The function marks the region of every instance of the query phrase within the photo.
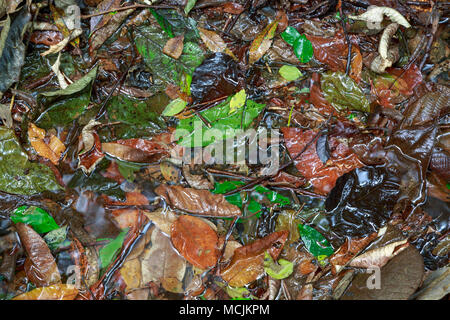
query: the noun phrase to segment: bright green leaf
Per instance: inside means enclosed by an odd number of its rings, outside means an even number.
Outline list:
[[[63,227],[56,229],[49,232],[44,236],[44,239],[48,246],[50,250],[54,250],[65,245],[65,244],[69,244],[70,242],[68,239],[66,242],[67,232],[67,227]]]
[[[281,33],[281,36],[284,41],[290,45],[293,46],[295,42],[300,36],[301,35],[294,27],[288,26],[285,31]]]
[[[300,235],[305,246],[308,251],[316,257],[323,256],[321,255],[329,256],[333,254],[334,250],[322,234],[310,226],[299,224],[298,226]]]
[[[271,255],[267,252],[265,252],[264,263],[264,269],[268,275],[275,279],[282,279],[286,278],[292,274],[294,264],[291,262],[284,259],[279,259],[277,263],[272,259]]]
[[[285,65],[279,69],[279,71],[280,75],[285,79],[288,81],[292,81],[296,80],[302,76],[302,74],[298,68],[293,66]]]
[[[195,5],[197,1],[198,0],[188,0],[186,5],[184,11],[186,15],[190,12]]]
[[[14,223],[24,223],[31,226],[36,232],[41,233],[45,233],[54,230],[59,229],[59,227],[51,216],[44,210],[38,207],[32,206],[28,207],[26,206],[22,206],[17,208],[10,217]]]
[[[294,52],[294,53],[300,61],[302,63],[306,63],[310,61],[313,56],[313,48],[311,42],[307,39],[305,35],[301,35],[296,39],[293,46]]]
[[[124,240],[127,234],[128,230],[129,229],[125,229],[113,240],[99,250],[99,255],[101,263],[102,268],[105,268],[111,263],[122,246]]]

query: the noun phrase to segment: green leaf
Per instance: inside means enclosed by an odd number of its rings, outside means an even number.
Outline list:
[[[180,120],[175,132],[175,139],[179,139],[178,144],[191,147],[206,146],[212,143],[217,139],[218,141],[236,136],[233,130],[240,129],[242,119],[243,130],[247,129],[255,118],[259,115],[261,111],[266,105],[257,103],[251,100],[247,100],[247,106],[245,109],[245,116],[243,117],[244,108],[240,108],[235,112],[230,114],[230,97],[227,100],[216,106],[199,113],[211,124],[211,128],[207,127],[198,116]],[[202,134],[201,139],[196,137],[195,130],[201,130]]]
[[[293,47],[295,54],[301,63],[305,63],[309,62],[313,55],[313,48],[311,43],[304,34],[300,34],[296,29],[292,27],[288,27],[281,35],[284,41]]]
[[[166,107],[162,113],[163,116],[173,116],[177,114],[182,111],[186,106],[187,104],[188,103],[180,98],[178,98],[173,100],[166,106]]]
[[[38,95],[38,103],[44,106],[50,106],[44,112],[40,113],[35,121],[36,125],[42,128],[47,129],[60,125],[65,125],[71,123],[81,115],[87,108],[90,102],[91,88],[91,84],[97,75],[98,66],[94,68],[84,76],[64,89],[50,92],[43,92]]]
[[[98,131],[102,141],[106,142],[119,139],[142,138],[148,138],[166,128],[164,120],[157,113],[152,111],[151,107],[148,102],[128,97],[124,95],[112,97],[108,107],[108,114],[110,121],[117,121],[121,123],[114,126],[114,135],[111,134],[111,131],[108,127]]]
[[[158,81],[169,82],[178,85],[182,82],[185,74],[192,75],[196,67],[200,65],[204,58],[204,52],[197,43],[196,31],[193,30],[188,19],[183,19],[177,14],[172,22],[178,24],[177,34],[183,34],[185,37],[183,49],[181,56],[177,59],[173,59],[167,55],[163,54],[163,48],[170,37],[162,31],[157,25],[147,24],[138,27],[134,40],[139,53],[142,56],[145,63]],[[161,88],[165,87],[162,83]]]
[[[292,81],[296,80],[302,76],[302,74],[298,68],[293,66],[283,65],[279,70],[280,75],[285,79],[288,81]]]
[[[56,182],[55,176],[50,168],[43,164],[30,162],[27,155],[22,149],[20,144],[13,131],[4,127],[0,127],[0,190],[5,192],[17,194],[28,195],[36,194],[46,191],[56,191],[64,189]]]
[[[273,260],[271,256],[268,252],[265,252],[264,263],[264,269],[268,275],[275,279],[282,279],[286,278],[292,274],[294,264],[291,262],[284,259],[280,259],[279,258],[278,263]]]
[[[51,216],[44,210],[38,207],[32,206],[22,206],[17,208],[10,217],[14,223],[24,223],[31,226],[36,232],[41,233],[45,233],[54,230],[59,229],[59,227]]]
[[[106,268],[113,260],[121,248],[128,231],[128,227],[127,229],[123,230],[117,237],[102,248],[99,250],[99,254],[101,265],[102,268]]]
[[[135,172],[140,170],[143,167],[142,164],[132,163],[133,162],[124,161],[117,159],[115,159],[116,162],[118,166],[118,169],[121,174],[127,181],[132,182],[134,181],[135,176]]]
[[[309,226],[300,224],[298,226],[300,235],[305,246],[308,251],[316,257],[323,256],[330,256],[334,251],[330,244],[328,242],[323,235],[313,228]]]
[[[294,52],[294,53],[300,61],[302,63],[306,63],[310,61],[313,56],[313,48],[311,42],[307,39],[305,35],[301,35],[296,39],[293,46]]]
[[[184,11],[186,15],[190,12],[195,5],[197,1],[198,0],[188,0],[186,5]]]
[[[68,86],[64,89],[59,90],[50,92],[46,92],[40,93],[42,95],[47,97],[62,96],[66,96],[71,95],[80,91],[87,87],[95,78],[97,74],[98,66],[98,64],[96,67],[91,70],[85,75],[81,78]]]
[[[259,193],[264,195],[270,202],[274,204],[278,204],[282,206],[291,204],[289,198],[283,196],[267,188],[260,185],[255,186],[255,191]]]
[[[150,11],[151,13],[155,18],[162,29],[167,33],[170,38],[173,38],[174,36],[172,29],[172,27],[170,24],[164,17],[157,13],[157,11],[152,8],[150,8]]]
[[[294,46],[295,41],[299,38],[301,34],[297,31],[294,27],[288,26],[285,31],[281,33],[281,36],[283,40],[287,43],[292,46]]]
[[[350,110],[357,110],[366,112],[370,112],[370,107],[369,102],[362,91],[359,87],[356,82],[344,73],[340,72],[327,72],[321,75],[321,88],[325,98],[333,107],[339,111]]]

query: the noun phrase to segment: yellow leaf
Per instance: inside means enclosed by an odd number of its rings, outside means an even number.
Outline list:
[[[230,114],[234,112],[238,109],[242,108],[245,104],[246,100],[246,93],[244,89],[243,89],[237,93],[231,98],[230,105],[230,109],[229,114]]]
[[[261,58],[267,51],[271,47],[273,38],[279,21],[273,21],[255,38],[250,46],[249,51],[249,63],[252,64]]]
[[[45,143],[46,131],[38,127],[32,123],[30,123],[28,129],[28,136],[30,143],[36,152],[41,156],[50,160],[53,164],[58,165],[60,156],[66,149],[64,145],[55,135],[51,134],[49,137],[49,143]]]

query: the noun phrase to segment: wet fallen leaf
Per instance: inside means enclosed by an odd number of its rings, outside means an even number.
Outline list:
[[[229,203],[222,194],[214,194],[207,190],[200,190],[189,188],[184,188],[181,186],[170,186],[163,184],[155,188],[155,192],[161,196],[171,207],[191,213],[205,216],[228,217],[241,215],[241,210],[236,206]]]
[[[78,291],[76,287],[72,285],[66,284],[57,284],[49,286],[36,288],[30,291],[17,296],[11,300],[74,300],[77,295],[78,295]]]
[[[187,215],[182,215],[171,225],[171,240],[173,245],[188,262],[201,269],[206,269],[215,265],[219,256],[218,247],[218,238],[216,232],[205,222],[199,218]]]

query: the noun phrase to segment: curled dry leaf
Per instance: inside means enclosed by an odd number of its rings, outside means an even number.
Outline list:
[[[151,240],[151,248],[146,250],[141,257],[141,266],[143,282],[145,284],[151,281],[161,283],[164,289],[170,292],[179,293],[183,292],[182,283],[186,268],[186,261],[176,252],[171,243],[170,238],[163,234],[159,229],[155,229],[152,233]]]
[[[60,156],[66,149],[63,143],[53,134],[47,135],[44,129],[39,128],[31,122],[28,128],[28,136],[30,143],[36,152],[41,156],[45,158],[50,160],[53,164],[58,165]]]
[[[70,34],[70,35],[58,43],[54,45],[51,45],[48,50],[40,54],[43,56],[54,53],[57,53],[64,49],[67,44],[78,37],[82,34],[82,29],[74,29]]]
[[[159,195],[172,207],[177,209],[195,214],[206,216],[229,217],[242,215],[240,209],[236,206],[228,202],[222,194],[214,194],[207,190],[200,190],[189,188],[185,188],[181,186],[169,186],[165,184],[162,184],[155,189],[155,192]]]
[[[357,16],[351,15],[348,16],[350,19],[366,21],[368,29],[381,29],[381,23],[385,15],[392,21],[397,23],[407,28],[411,27],[408,21],[396,10],[392,8],[388,7],[380,7],[372,5],[367,8],[367,11],[362,14]]]
[[[188,262],[201,269],[206,269],[214,266],[217,262],[219,256],[218,243],[218,238],[216,232],[212,229],[210,225],[201,219],[193,216],[186,215],[182,215],[172,224],[171,231],[171,238],[173,245]]]
[[[95,127],[101,123],[94,120],[90,120],[88,124],[83,127],[81,135],[81,148],[78,148],[81,150],[78,156],[78,168],[81,168],[85,174],[90,174],[94,170],[96,166],[103,158],[106,155],[102,152],[100,139],[96,131],[95,132]]]
[[[387,59],[388,57],[388,50],[390,41],[394,34],[396,33],[399,26],[397,23],[393,23],[389,25],[383,30],[383,32],[380,41],[378,51],[380,55],[383,59]]]
[[[404,250],[408,246],[407,239],[399,241],[389,244],[380,248],[374,249],[366,252],[358,256],[350,262],[350,266],[354,267],[369,268],[373,267],[377,267],[381,268],[392,258]]]
[[[47,245],[40,235],[33,230],[30,226],[22,223],[17,223],[15,226],[27,255],[27,259],[25,262],[25,271],[28,279],[33,282],[36,286],[41,287],[47,286],[61,282],[61,278],[55,260],[50,251]]]
[[[56,284],[50,286],[44,287],[40,287],[19,295],[13,298],[12,300],[74,300],[78,293],[78,289],[74,285],[66,284]]]
[[[277,260],[286,241],[289,233],[288,231],[278,231],[280,232],[275,232],[261,239],[259,239],[245,246],[236,249],[230,262],[226,267],[222,269],[220,273],[223,279],[228,282],[229,285],[235,287],[241,287],[255,280],[259,277],[264,274],[264,256],[267,251],[270,254],[274,260]]]
[[[183,49],[184,34],[173,38],[170,38],[166,43],[163,49],[163,53],[175,59],[177,59],[181,56]]]
[[[329,261],[332,267],[332,273],[335,274],[339,273],[347,264],[350,260],[354,258],[357,254],[366,248],[377,236],[377,231],[368,236],[360,238],[347,238],[342,246],[334,253],[329,257]]]

